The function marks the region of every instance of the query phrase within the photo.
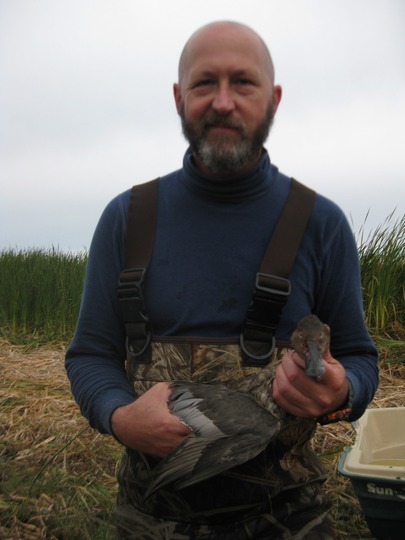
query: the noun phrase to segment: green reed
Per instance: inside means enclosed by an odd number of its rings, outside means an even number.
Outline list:
[[[0,252],[0,317],[1,333],[9,337],[26,339],[31,338],[42,340],[50,340],[70,338],[73,333],[78,314],[87,256],[85,252],[77,253],[65,253],[54,249],[48,250],[34,249],[32,250],[7,250]]]
[[[78,315],[87,256],[87,252],[71,253],[62,252],[53,248],[49,250],[34,249],[30,250],[5,250],[0,252],[0,335],[15,339],[53,340],[62,339],[70,339],[73,334]],[[404,339],[405,333],[405,217],[393,222],[393,212],[380,227],[364,237],[364,224],[357,240],[361,267],[364,303],[367,324],[374,333]]]
[[[404,339],[405,319],[405,215],[393,222],[393,212],[382,225],[378,227],[365,238],[361,231],[358,241],[358,245],[361,268],[364,303],[366,319],[368,326],[377,333],[388,334],[392,333]]]

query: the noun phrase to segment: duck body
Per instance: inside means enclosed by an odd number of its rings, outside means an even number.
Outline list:
[[[171,384],[172,390],[168,409],[192,430],[185,440],[157,465],[153,472],[153,482],[148,491],[147,496],[172,481],[174,489],[180,489],[207,479],[252,459],[265,449],[270,441],[280,429],[280,420],[271,412],[262,407],[249,395],[230,388],[222,384],[191,383],[179,381]]]
[[[274,374],[274,367],[270,365],[243,379],[224,384],[175,381],[171,383],[171,393],[168,404],[169,410],[192,430],[182,443],[161,460],[153,470],[151,482],[145,496],[145,498],[171,482],[174,490],[181,489],[210,478],[248,461],[260,454],[285,426],[289,418],[296,420],[274,402],[271,387]],[[323,376],[324,370],[321,358],[329,344],[329,328],[322,324],[317,317],[310,315],[300,322],[292,336],[292,345],[305,360],[307,369],[311,368],[312,376],[318,380]]]

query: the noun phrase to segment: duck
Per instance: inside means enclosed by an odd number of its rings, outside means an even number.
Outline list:
[[[192,430],[180,445],[175,448],[155,466],[151,473],[150,481],[145,493],[145,499],[168,484],[172,484],[172,490],[180,490],[225,472],[254,458],[261,453],[293,417],[277,405],[272,398],[272,384],[274,376],[274,367],[270,363],[261,370],[242,379],[223,384],[181,381],[174,381],[170,384],[171,390],[168,405],[170,411]],[[304,360],[306,374],[318,382],[323,378],[325,371],[322,359],[330,344],[330,329],[315,314],[310,314],[300,320],[290,339],[291,346]]]

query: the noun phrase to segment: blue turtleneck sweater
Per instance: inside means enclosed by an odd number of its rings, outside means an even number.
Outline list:
[[[145,297],[154,335],[216,337],[234,337],[239,335],[251,298],[257,272],[268,242],[287,197],[291,180],[272,166],[266,151],[253,171],[230,181],[207,177],[196,169],[189,150],[184,157],[183,168],[160,179],[157,228],[152,257],[145,284]],[[331,327],[331,354],[344,365],[353,388],[353,420],[361,415],[373,396],[378,383],[377,352],[364,324],[358,256],[352,232],[341,210],[332,202],[317,194],[315,205],[290,278],[292,290],[275,337],[281,340],[288,340],[299,319],[312,311]],[[133,401],[135,397],[125,373],[125,337],[116,291],[119,275],[124,266],[124,246],[130,190],[111,200],[100,218],[90,248],[80,313],[75,336],[67,351],[66,365],[74,396],[91,425],[102,432],[111,433],[110,418],[115,408]]]

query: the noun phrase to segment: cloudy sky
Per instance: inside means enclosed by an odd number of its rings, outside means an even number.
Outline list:
[[[176,80],[178,57],[187,38],[197,27],[216,19],[231,19],[249,24],[263,37],[273,54],[277,80],[283,87],[283,98],[267,146],[273,162],[287,175],[294,176],[339,204],[358,231],[367,216],[365,230],[375,230],[393,210],[397,218],[404,214],[405,204],[405,1],[399,0],[149,0],[0,0],[0,248],[59,248],[67,251],[88,248],[100,213],[111,198],[128,187],[179,168],[185,148],[172,96],[172,83]]]

